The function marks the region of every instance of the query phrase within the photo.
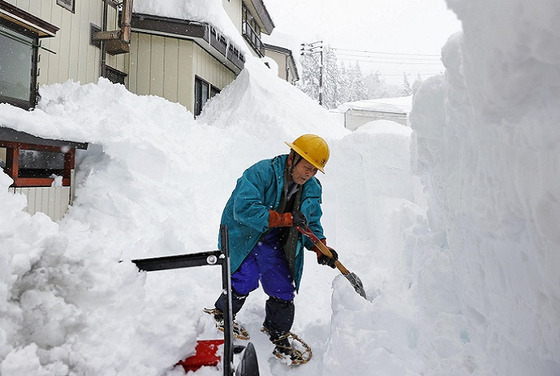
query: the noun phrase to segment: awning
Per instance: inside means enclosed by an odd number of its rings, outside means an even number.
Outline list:
[[[10,4],[2,0],[0,0],[0,18],[10,21],[34,32],[38,35],[39,38],[46,37],[54,37],[59,28],[45,21]]]

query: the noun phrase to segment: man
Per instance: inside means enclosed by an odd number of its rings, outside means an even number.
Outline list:
[[[221,222],[228,227],[230,242],[229,246],[232,275],[232,305],[234,317],[243,305],[248,294],[259,286],[259,281],[269,298],[266,302],[263,329],[275,345],[274,353],[277,357],[290,359],[294,363],[302,362],[301,353],[294,349],[288,338],[293,323],[295,311],[293,300],[300,284],[304,258],[302,246],[317,252],[318,263],[335,267],[334,263],[338,256],[332,248],[333,259],[323,255],[308,238],[302,236],[294,226],[309,227],[322,242],[327,244],[320,221],[322,215],[321,204],[322,187],[315,177],[318,170],[322,172],[329,158],[328,144],[319,136],[306,134],[287,144],[291,149],[289,155],[280,155],[275,158],[261,161],[248,168],[238,180],[235,188],[225,207]],[[223,293],[215,304],[216,310],[211,310],[219,324],[223,322],[223,311],[228,303]],[[247,333],[235,322],[233,328],[242,336]]]

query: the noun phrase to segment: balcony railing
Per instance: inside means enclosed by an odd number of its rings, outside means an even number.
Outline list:
[[[265,53],[264,45],[260,38],[260,35],[246,22],[244,22],[242,32],[243,30],[243,36],[253,48],[257,53],[259,57],[263,57]]]

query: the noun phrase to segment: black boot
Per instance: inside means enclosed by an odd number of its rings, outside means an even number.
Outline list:
[[[270,341],[276,345],[272,353],[278,357],[283,357],[279,355],[285,355],[290,356],[292,352],[292,346],[288,338],[288,332],[283,333],[276,331],[268,331],[264,330],[268,333]]]
[[[275,333],[284,334],[289,332],[293,324],[295,313],[295,307],[292,301],[288,301],[273,297],[271,297],[267,300],[265,309],[266,315],[263,325],[266,330],[271,333]]]
[[[251,338],[247,331],[242,325],[235,321],[235,317],[242,307],[243,306],[248,295],[242,295],[238,293],[232,289],[232,315],[233,333],[235,338],[247,340]],[[216,325],[219,330],[224,331],[224,316],[223,312],[227,303],[226,295],[222,293],[216,302],[214,309],[205,309],[206,312],[213,315],[216,322]]]
[[[266,316],[263,325],[264,329],[263,331],[268,334],[271,341],[275,346],[273,352],[278,358],[292,357],[293,349],[288,338],[289,333],[293,323],[295,314],[295,307],[292,301],[287,301],[274,297],[270,297],[266,303]]]
[[[236,314],[240,311],[245,302],[248,295],[244,295],[240,294],[232,288],[231,294],[232,298],[232,306],[233,320]],[[215,306],[218,310],[222,312],[226,309],[227,301],[226,294],[222,293],[216,302]]]
[[[299,337],[291,332],[283,333],[276,331],[271,331],[264,327],[262,331],[269,335],[270,340],[275,346],[273,350],[273,355],[290,365],[298,365],[307,363],[312,358],[312,352],[310,347]]]

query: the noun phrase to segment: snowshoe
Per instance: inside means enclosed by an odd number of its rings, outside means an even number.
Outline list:
[[[290,332],[279,335],[270,331],[264,326],[261,331],[267,334],[275,347],[272,354],[284,363],[288,365],[299,365],[307,363],[312,357],[312,352],[310,346],[294,333]]]
[[[224,320],[223,313],[219,310],[215,308],[204,308],[204,312],[209,314],[213,316],[216,322],[217,329],[223,332],[224,330]],[[235,321],[233,321],[233,332],[234,338],[242,340],[249,340],[250,336],[248,332],[242,325]]]

